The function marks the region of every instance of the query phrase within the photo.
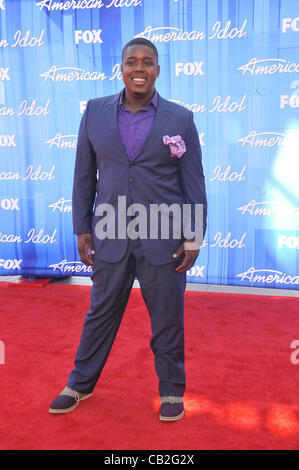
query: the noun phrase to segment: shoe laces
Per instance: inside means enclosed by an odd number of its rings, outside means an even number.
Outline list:
[[[69,388],[70,387],[66,387],[61,394],[62,395],[67,395],[75,398],[76,402],[79,403],[80,401],[80,396],[78,392]]]

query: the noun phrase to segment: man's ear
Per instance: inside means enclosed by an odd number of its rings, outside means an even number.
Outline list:
[[[159,77],[160,73],[160,65],[157,65],[157,79]]]
[[[121,73],[123,73],[123,64],[121,64]]]

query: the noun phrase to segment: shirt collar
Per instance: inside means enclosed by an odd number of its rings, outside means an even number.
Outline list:
[[[155,109],[157,109],[158,103],[158,94],[156,90],[151,100],[148,104],[147,106],[151,105],[151,104],[153,105]],[[121,92],[118,105],[119,107],[123,105],[123,96],[125,91],[125,87]]]

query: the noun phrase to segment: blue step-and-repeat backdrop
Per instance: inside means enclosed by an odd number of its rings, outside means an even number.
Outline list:
[[[188,273],[188,282],[276,288],[297,289],[299,282],[298,267],[299,243],[298,219],[299,93],[299,0],[74,0],[64,1],[42,0],[0,0],[0,275],[19,275],[43,277],[59,277],[72,275],[89,276],[91,270],[80,262],[72,229],[72,183],[79,124],[88,99],[120,92],[123,86],[120,70],[122,46],[136,36],[146,37],[156,45],[160,54],[161,75],[157,82],[157,91],[165,98],[193,111],[202,147],[209,206],[208,229],[197,263]]]

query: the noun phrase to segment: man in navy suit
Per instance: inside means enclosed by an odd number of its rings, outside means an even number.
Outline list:
[[[145,38],[135,38],[123,48],[122,71],[125,87],[120,94],[90,100],[81,122],[78,139],[73,191],[73,223],[82,262],[93,267],[90,309],[86,316],[74,369],[70,374],[67,386],[50,406],[50,413],[65,413],[77,407],[79,402],[91,396],[106,362],[125,310],[136,275],[150,316],[152,331],[151,346],[154,356],[161,400],[160,419],[166,421],[176,421],[184,415],[185,370],[184,363],[184,295],[186,284],[186,273],[195,263],[206,228],[206,214],[207,204],[199,138],[193,119],[193,113],[183,107],[163,99],[156,91],[155,84],[160,72],[157,48]],[[189,207],[189,229],[184,231],[185,223],[181,217],[185,205]],[[201,237],[197,236],[196,207],[201,207]],[[160,219],[151,218],[150,209],[161,208]],[[162,226],[167,217],[169,225],[168,236],[162,236]],[[174,226],[178,218],[181,229],[178,237]],[[168,209],[176,207],[181,214],[175,214]],[[136,213],[149,216],[147,219],[135,217]]]

